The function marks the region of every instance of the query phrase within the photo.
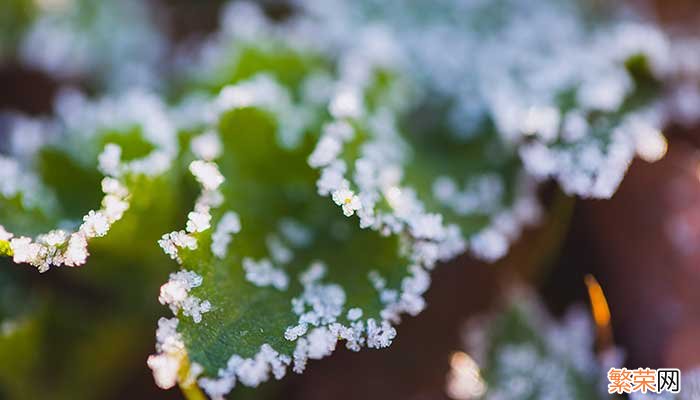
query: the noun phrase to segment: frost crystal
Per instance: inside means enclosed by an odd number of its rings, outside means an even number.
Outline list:
[[[10,244],[13,251],[13,261],[16,263],[28,263],[35,264],[40,263],[41,253],[43,251],[43,247],[39,244],[32,242],[31,238],[25,237],[21,237],[19,238],[15,238],[10,241]],[[39,267],[43,269],[43,266]]]
[[[329,107],[329,111],[335,118],[357,118],[362,115],[364,106],[363,107],[361,96],[355,88],[350,86],[343,86],[338,89],[331,101]]]
[[[293,341],[297,340],[297,338],[306,334],[308,329],[308,324],[304,323],[294,326],[288,327],[285,331],[284,336],[286,340]]]
[[[202,185],[205,190],[216,190],[224,182],[224,178],[219,171],[217,166],[214,163],[199,160],[191,162],[190,166],[190,170],[197,180]]]
[[[332,333],[327,327],[320,327],[312,330],[306,337],[308,342],[307,355],[309,359],[321,359],[331,354],[335,349],[337,341],[337,335]]]
[[[323,136],[320,140],[316,147],[309,157],[308,161],[309,165],[315,168],[326,166],[336,159],[342,148],[341,144],[338,139],[330,136]]]
[[[122,152],[121,147],[117,145],[112,143],[107,143],[102,153],[99,154],[98,159],[98,169],[103,173],[107,175],[114,176],[120,175],[121,157]]]
[[[247,386],[256,387],[261,383],[269,379],[271,374],[276,379],[281,379],[286,373],[286,367],[291,363],[291,359],[287,356],[280,354],[276,351],[268,344],[263,344],[258,352],[254,357],[246,359],[236,355],[231,356],[227,363],[227,367],[220,370],[217,378],[200,378],[198,382],[202,388],[206,391],[209,396],[215,399],[220,399],[232,389],[238,381]]]
[[[255,260],[245,257],[242,261],[242,266],[246,273],[246,279],[257,286],[265,287],[266,286],[272,286],[279,290],[286,290],[289,282],[287,275],[282,269],[274,268],[269,259],[263,259],[257,262]]]
[[[222,260],[226,255],[228,246],[232,239],[232,235],[240,232],[241,228],[240,220],[237,213],[228,210],[221,218],[218,223],[216,229],[212,235],[212,239],[211,250],[214,255]]]
[[[509,294],[509,307],[501,314],[476,319],[468,323],[464,338],[468,350],[480,367],[488,371],[489,384],[484,399],[548,398],[551,394],[558,398],[571,398],[582,397],[570,379],[574,376],[592,386],[607,382],[607,368],[601,358],[597,357],[594,351],[594,329],[589,312],[582,308],[574,307],[567,312],[562,321],[555,321],[531,293],[526,290],[518,289]],[[509,326],[541,340],[508,340],[496,344],[492,339],[500,334],[507,320]],[[609,354],[617,353],[619,349],[608,349]],[[533,369],[531,365],[538,365],[542,368]],[[615,366],[623,360],[617,360]]]
[[[211,161],[219,157],[222,152],[222,145],[217,133],[213,131],[208,132],[200,135],[192,139],[191,146],[192,153],[197,157],[205,161]]]
[[[84,224],[79,228],[88,238],[95,237],[100,237],[104,236],[107,232],[109,228],[109,222],[106,216],[99,212],[91,211],[87,215],[83,217]]]
[[[178,374],[180,366],[180,362],[178,358],[166,354],[150,355],[147,361],[148,366],[153,372],[155,383],[161,388],[166,389],[173,387],[177,382]]]
[[[14,235],[11,233],[6,231],[6,230],[1,224],[0,227],[0,240],[3,241],[9,241]]]
[[[182,361],[185,356],[185,347],[180,334],[176,330],[179,320],[176,318],[160,318],[158,322],[158,327],[156,333],[156,349],[157,353],[148,357],[147,365],[152,369],[156,383],[160,387],[164,389],[168,389],[172,387],[177,383],[178,375]]]
[[[362,309],[358,308],[352,308],[348,311],[347,315],[347,319],[351,321],[354,321],[362,317],[363,311],[362,313]]]
[[[335,160],[329,167],[322,169],[321,176],[317,182],[318,194],[325,196],[342,188],[348,186],[348,182],[345,180],[344,175],[346,171],[345,163],[339,160]]]
[[[74,233],[70,237],[65,255],[65,261],[66,265],[70,266],[74,266],[81,265],[85,263],[88,255],[87,246],[87,242],[84,236],[76,233]]]
[[[311,244],[313,237],[313,232],[308,228],[294,219],[286,218],[280,221],[279,226],[279,230],[283,237],[294,247],[306,247]]]
[[[184,231],[176,231],[166,234],[164,234],[158,243],[167,255],[168,254],[173,260],[180,260],[178,253],[178,248],[186,248],[190,250],[195,250],[197,247],[197,242],[195,238],[189,235]]]
[[[36,242],[30,238],[24,237],[13,239],[14,235],[3,228],[0,236],[7,239],[11,239],[10,246],[13,252],[13,261],[17,263],[28,263],[37,267],[40,272],[46,272],[51,265],[59,266],[64,265],[73,267],[85,264],[89,254],[87,248],[89,239],[105,236],[108,232],[112,224],[121,219],[124,213],[130,207],[127,199],[129,194],[126,188],[117,180],[111,177],[105,177],[102,182],[102,190],[105,195],[102,201],[102,208],[97,211],[91,210],[83,217],[83,221],[77,232],[71,233],[61,230],[55,230],[36,236]]]
[[[209,213],[204,213],[193,211],[188,214],[188,219],[186,227],[187,232],[193,233],[198,232],[202,232],[210,228],[210,224],[211,216]]]
[[[485,260],[492,261],[502,258],[506,253],[508,249],[508,240],[504,235],[494,229],[485,229],[471,239],[470,248],[474,253],[478,257]]]
[[[266,239],[266,244],[269,252],[272,258],[276,263],[283,264],[287,264],[294,258],[294,253],[282,242],[278,236],[274,234],[269,234]]]
[[[396,330],[386,321],[382,321],[380,325],[373,319],[369,319],[367,322],[367,346],[370,348],[381,348],[388,347],[392,342],[396,335]]]
[[[348,189],[340,189],[333,192],[332,197],[334,202],[338,205],[342,207],[343,212],[345,216],[349,217],[353,215],[355,211],[359,210],[362,206],[359,197],[354,194],[354,192]]]
[[[197,297],[189,294],[192,289],[201,285],[202,281],[202,277],[191,271],[183,270],[170,275],[169,281],[161,286],[158,300],[161,304],[169,306],[175,316],[181,309],[184,316],[192,316],[194,322],[199,323],[202,319],[202,314],[211,311],[211,305],[209,301],[203,301]]]

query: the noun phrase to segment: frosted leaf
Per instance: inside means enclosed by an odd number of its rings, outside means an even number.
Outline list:
[[[129,204],[124,200],[128,194],[121,184],[108,181],[102,183],[105,196],[102,202],[102,209],[97,211],[91,210],[83,218],[83,223],[79,228],[77,232],[71,233],[61,230],[55,230],[36,236],[36,243],[32,238],[24,237],[10,240],[10,248],[13,253],[13,261],[17,263],[28,263],[37,267],[41,273],[47,271],[51,265],[61,266],[59,265],[77,266],[85,263],[88,255],[87,246],[87,241],[92,238],[105,236],[113,223],[121,219],[125,211],[129,208]],[[13,236],[3,228],[4,235],[8,240]]]
[[[283,375],[287,366],[301,373],[309,360],[327,356],[343,339],[350,350],[387,347],[397,335],[394,326],[404,314],[415,315],[425,308],[423,296],[430,283],[429,269],[467,250],[490,262],[502,257],[527,224],[536,223],[542,213],[537,196],[537,181],[555,178],[567,192],[596,197],[611,196],[636,152],[651,155],[657,136],[632,133],[645,125],[652,131],[663,118],[640,111],[614,109],[632,99],[641,80],[625,65],[640,49],[653,65],[654,74],[662,72],[663,38],[642,30],[650,44],[634,43],[631,27],[587,26],[569,3],[533,7],[522,0],[509,0],[502,21],[480,32],[475,27],[494,10],[487,1],[464,5],[450,1],[406,7],[393,1],[379,5],[365,0],[357,2],[332,1],[322,5],[301,1],[298,14],[273,25],[254,4],[230,6],[242,14],[228,13],[225,20],[239,23],[209,37],[203,53],[212,78],[201,87],[207,92],[218,91],[187,124],[196,128],[190,146],[197,159],[189,168],[203,188],[184,231],[166,235],[160,245],[184,267],[206,278],[198,290],[214,304],[204,325],[183,317],[180,325],[189,357],[203,368],[199,383],[216,398],[239,384],[253,386]],[[431,110],[438,102],[461,111],[438,110],[426,128],[413,123],[415,110]],[[294,66],[299,54],[328,62],[331,67]],[[322,93],[310,86],[325,79],[329,87]],[[551,27],[563,27],[563,37],[551,38]],[[650,114],[659,112],[655,104],[643,101]],[[510,354],[527,355],[530,350],[513,348]],[[222,151],[211,151],[214,135]],[[375,7],[400,13],[367,12]],[[279,61],[284,52],[295,62]],[[376,270],[367,280],[355,278]],[[438,54],[454,55],[448,63]],[[575,104],[562,106],[562,97]],[[231,74],[215,75],[218,68]]]
[[[52,230],[45,234],[38,234],[30,243],[16,242],[18,257],[12,257],[18,262],[25,262],[33,265],[43,272],[51,266],[79,266],[85,264],[89,255],[88,242],[92,239],[106,236],[113,226],[128,214],[134,196],[140,200],[141,193],[133,195],[132,187],[150,185],[169,170],[177,149],[175,130],[166,115],[165,106],[160,99],[146,92],[133,90],[114,96],[108,96],[92,101],[75,91],[62,91],[58,97],[55,116],[45,123],[55,132],[40,143],[41,149],[24,155],[38,158],[22,164],[1,157],[0,161],[8,161],[7,168],[2,168],[7,178],[0,187],[4,200],[21,199],[22,206],[40,223],[65,225],[66,229]],[[51,169],[39,171],[41,178],[33,172],[23,170],[24,165],[41,164],[39,159],[48,158],[65,159],[68,168],[77,168],[81,171],[96,168],[104,175],[100,183],[103,196],[94,209],[87,209],[81,218],[82,224],[75,223],[65,216],[58,215],[53,205],[58,195],[65,196],[64,182],[48,182],[45,188],[41,179],[52,180],[56,178]],[[140,140],[146,145],[141,157],[124,157],[124,149],[131,151]],[[55,194],[48,191],[47,186],[54,187]],[[147,179],[136,182],[136,175]],[[32,124],[26,125],[24,129],[34,129]],[[56,235],[62,231],[60,242]],[[21,185],[15,180],[21,177]],[[76,177],[78,183],[84,177]],[[20,225],[20,231],[28,228]],[[33,226],[30,231],[38,230]]]
[[[516,399],[534,396],[540,398],[551,395],[573,399],[599,398],[602,394],[603,382],[607,382],[607,370],[594,353],[594,327],[587,310],[580,308],[572,308],[561,321],[554,320],[529,290],[515,290],[507,296],[509,301],[505,308],[487,317],[477,317],[468,323],[463,335],[467,353],[473,357],[480,376],[484,378],[485,399]],[[448,386],[457,385],[456,379],[466,379],[466,376],[451,376]],[[541,368],[533,369],[531,365],[537,365]]]
[[[352,98],[363,98],[362,92],[374,83],[373,69],[396,71],[424,90],[416,96],[406,96],[406,91],[386,95],[382,100],[402,98],[391,105],[419,104],[436,105],[448,104],[453,108],[446,111],[450,132],[456,142],[464,142],[495,133],[504,141],[517,146],[541,145],[519,152],[529,173],[556,178],[567,192],[589,197],[610,197],[620,180],[610,179],[601,188],[586,166],[559,159],[575,157],[579,149],[563,144],[582,144],[614,138],[616,129],[624,126],[624,117],[651,107],[662,114],[667,113],[662,105],[652,100],[662,94],[647,77],[663,80],[678,65],[687,65],[687,57],[672,57],[673,47],[658,27],[642,22],[622,6],[608,8],[602,22],[591,25],[576,1],[546,2],[535,7],[523,0],[509,0],[504,3],[440,1],[431,7],[418,4],[407,7],[395,1],[377,3],[372,0],[352,2],[337,0],[320,5],[312,1],[301,1],[301,15],[287,28],[330,54],[339,54],[340,83],[331,101],[331,115],[337,118],[358,118],[374,111],[370,108],[359,114],[360,104]],[[378,45],[390,51],[392,63],[387,63],[373,51]],[[632,63],[637,57],[648,64],[649,70],[640,72]],[[664,122],[663,115],[652,127],[659,132]],[[548,34],[553,28],[561,33],[555,39]],[[611,155],[615,150],[608,146],[602,153]],[[600,119],[609,120],[607,127],[598,123]],[[334,114],[334,109],[355,111]],[[492,121],[497,132],[488,131]],[[618,167],[618,175],[623,175],[625,168]],[[455,14],[466,18],[453,19]],[[451,54],[448,63],[444,54]]]
[[[278,140],[277,116],[264,106],[243,108],[231,99],[230,110],[223,110],[215,126],[225,156],[213,162],[194,161],[190,170],[202,187],[202,193],[194,206],[195,212],[209,214],[211,228],[195,232],[177,231],[164,236],[160,244],[184,269],[204,278],[195,293],[210,302],[200,323],[186,317],[190,285],[174,277],[161,288],[161,301],[178,311],[181,332],[189,359],[203,368],[197,382],[212,396],[221,396],[237,384],[255,386],[266,380],[284,376],[288,367],[297,372],[303,371],[308,360],[328,356],[342,340],[349,349],[357,351],[369,344],[377,348],[389,346],[396,334],[391,322],[384,319],[385,313],[395,319],[403,312],[416,312],[423,307],[422,296],[429,281],[417,272],[408,271],[409,259],[402,255],[401,246],[397,238],[382,238],[376,231],[360,230],[317,193],[307,162],[313,148],[306,146],[304,152],[286,149]],[[370,267],[400,277],[400,281],[386,285],[397,294],[395,305],[379,303],[369,281],[351,279],[347,272],[359,269],[368,272]],[[230,323],[258,327],[242,342],[238,332],[218,344],[217,356],[212,360],[201,356],[210,346],[199,340],[201,334],[214,335],[231,331]],[[329,134],[352,141],[352,129],[340,123],[328,128]],[[358,199],[347,193],[339,199],[356,211]],[[261,164],[260,152],[285,164]],[[212,185],[203,175],[222,177]],[[207,200],[206,192],[217,193],[216,201]],[[249,204],[266,205],[258,210]],[[354,299],[351,307],[347,303],[349,296]],[[271,187],[277,195],[268,197]],[[204,165],[211,173],[202,173]],[[256,171],[252,180],[249,171]],[[361,292],[363,286],[370,290]]]

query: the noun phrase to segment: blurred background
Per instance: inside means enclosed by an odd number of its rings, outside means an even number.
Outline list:
[[[700,193],[700,128],[672,124],[666,131],[670,143],[666,157],[655,165],[636,160],[613,199],[602,201],[566,198],[553,185],[540,193],[549,210],[543,225],[524,234],[507,258],[494,265],[481,264],[465,256],[436,269],[427,298],[428,308],[416,318],[405,318],[391,350],[352,353],[342,348],[332,357],[312,364],[304,375],[290,375],[281,382],[265,385],[255,396],[291,399],[446,399],[445,386],[451,352],[463,349],[462,326],[469,318],[494,308],[512,280],[531,282],[554,315],[561,315],[569,305],[589,302],[584,277],[590,273],[600,282],[610,306],[614,342],[626,352],[626,367],[685,368],[700,365]],[[153,295],[172,267],[166,262],[138,285],[148,296],[124,302],[117,293],[91,290],[90,286],[65,276],[76,271],[53,272],[51,279],[42,279],[34,269],[10,267],[4,260],[0,268],[14,268],[14,272],[34,290],[65,294],[76,306],[75,321],[115,312],[115,304],[141,304],[139,315],[127,321],[116,317],[104,322],[108,335],[99,336],[92,349],[82,349],[84,356],[45,367],[49,374],[52,369],[86,368],[81,363],[93,365],[115,356],[121,360],[107,371],[76,375],[66,382],[76,385],[100,385],[93,390],[102,399],[182,399],[178,390],[163,391],[157,388],[144,360],[153,352],[155,320],[166,312]],[[0,108],[36,115],[50,113],[56,91],[65,84],[91,91],[94,84],[89,77],[74,75],[60,78],[32,68],[10,55],[0,59]],[[222,1],[150,0],[149,8],[173,41],[183,42],[215,30]],[[654,2],[630,1],[631,6],[657,16],[661,24],[672,32],[700,35],[700,4],[695,0],[658,0]],[[94,338],[94,332],[75,331],[69,341],[54,337],[47,349],[36,351],[40,358],[44,351],[52,354],[49,360],[60,359],[60,347],[80,341],[83,334]],[[281,18],[293,11],[283,2],[265,1],[269,14]],[[242,389],[233,398],[248,398],[253,392]],[[7,365],[13,360],[0,360]]]

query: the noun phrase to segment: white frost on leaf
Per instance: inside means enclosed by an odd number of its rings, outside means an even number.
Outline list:
[[[138,175],[154,178],[168,171],[177,152],[175,129],[168,117],[165,105],[160,98],[148,92],[133,90],[91,101],[75,90],[65,90],[59,94],[55,107],[55,117],[46,126],[60,131],[46,139],[46,144],[55,146],[66,151],[79,162],[93,163],[95,155],[98,161],[97,169],[104,175],[101,184],[103,195],[99,209],[89,210],[82,218],[82,223],[75,232],[56,230],[38,236],[34,239],[21,236],[11,246],[14,262],[28,263],[38,268],[41,273],[53,266],[79,266],[85,264],[89,255],[88,244],[91,239],[106,236],[113,224],[122,219],[129,208],[132,196],[127,186],[127,176]],[[29,208],[39,205],[45,211],[49,209],[53,196],[40,184],[37,176],[23,171],[16,160],[0,157],[0,190],[5,198],[20,197],[24,207]],[[87,147],[85,151],[74,151],[85,147],[89,143],[100,143],[100,137],[107,132],[118,134],[132,131],[136,126],[140,130],[142,137],[153,146],[153,150],[143,157],[130,160],[123,160],[121,146],[108,142],[98,155],[96,149]],[[16,125],[31,130],[36,129],[32,123]],[[30,155],[32,151],[24,149],[17,156]],[[57,232],[62,232],[60,241],[56,241]],[[21,132],[14,130],[12,136],[18,136]]]
[[[570,379],[574,375],[593,387],[599,387],[601,396],[606,393],[608,368],[605,364],[605,356],[596,355],[594,326],[588,311],[582,307],[574,307],[568,310],[561,321],[555,320],[530,290],[517,288],[507,294],[508,302],[503,314],[480,316],[468,322],[463,337],[467,351],[481,368],[487,370],[490,378],[484,399],[504,399],[541,398],[555,394],[557,398],[576,398],[581,396]],[[518,319],[518,329],[542,340],[507,341],[496,344],[492,339],[503,333],[499,331],[506,320]],[[619,354],[620,349],[608,348],[603,354]],[[546,370],[533,370],[532,365],[542,365]],[[624,360],[617,358],[616,366]],[[458,382],[447,382],[452,385]]]
[[[221,399],[235,387],[236,382],[240,382],[244,385],[251,387],[256,387],[261,383],[267,381],[272,376],[276,379],[281,379],[286,373],[286,368],[291,362],[290,357],[281,354],[276,351],[268,344],[263,344],[257,354],[251,358],[243,358],[237,355],[234,355],[230,357],[225,368],[220,369],[217,378],[200,378],[198,382],[208,395],[214,399]]]
[[[129,207],[128,199],[129,193],[123,184],[111,177],[105,177],[102,182],[102,188],[104,195],[101,209],[97,211],[91,210],[83,218],[83,222],[77,231],[71,233],[61,230],[54,230],[47,233],[38,235],[35,240],[28,237],[15,237],[3,228],[4,236],[10,239],[10,247],[13,253],[13,262],[18,263],[27,263],[36,267],[41,272],[45,272],[52,266],[59,266],[64,265],[73,267],[85,264],[88,256],[88,240],[106,235],[114,223],[121,219],[124,213]]]

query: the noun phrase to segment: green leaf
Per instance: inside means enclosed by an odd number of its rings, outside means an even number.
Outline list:
[[[321,137],[308,162],[320,170],[319,193],[332,197],[345,186],[358,194],[362,207],[357,211],[361,226],[384,232],[407,235],[417,239],[419,257],[429,268],[437,261],[446,261],[470,249],[475,256],[492,261],[504,256],[510,243],[518,237],[523,226],[536,222],[541,212],[534,182],[525,176],[513,146],[504,143],[490,124],[484,124],[482,134],[467,139],[459,138],[444,121],[444,113],[427,109],[413,98],[403,76],[376,68],[364,91],[364,110],[360,115],[338,116],[322,127]]]
[[[118,97],[91,102],[79,95],[69,94],[59,99],[60,121],[65,131],[54,132],[31,158],[22,163],[10,158],[3,158],[3,201],[7,206],[0,212],[3,240],[9,242],[10,249],[2,254],[12,255],[15,262],[32,264],[43,273],[52,265],[78,266],[84,264],[89,255],[88,240],[135,265],[155,253],[154,248],[148,249],[164,229],[171,229],[178,204],[176,182],[179,170],[173,168],[173,160],[178,153],[176,131],[168,119],[165,107],[157,97],[139,92],[130,92]],[[128,220],[120,226],[114,239],[106,240],[105,236],[114,224],[118,225],[126,215]],[[148,215],[151,223],[143,225],[143,215]]]
[[[488,389],[485,396],[504,396],[509,399],[538,399],[545,395],[576,400],[605,398],[600,389],[605,372],[594,352],[594,331],[591,319],[584,309],[572,308],[561,321],[554,320],[533,293],[520,290],[509,295],[509,301],[503,309],[486,318],[476,319],[470,323],[466,337],[473,340],[468,351],[480,362],[481,374]],[[527,382],[527,385],[517,385],[516,382]]]
[[[293,312],[292,300],[304,291],[299,276],[316,262],[323,262],[328,271],[321,281],[323,285],[339,285],[345,295],[341,307],[332,319],[318,325],[328,325],[333,322],[351,324],[346,315],[350,308],[362,308],[362,319],[383,320],[380,314],[384,307],[377,291],[368,277],[371,270],[388,279],[387,288],[398,289],[402,278],[409,275],[410,264],[399,237],[384,237],[370,230],[361,230],[355,222],[343,216],[336,206],[316,194],[315,185],[316,173],[305,163],[313,142],[307,139],[299,148],[288,150],[277,145],[276,131],[279,127],[274,116],[259,109],[245,108],[226,112],[219,122],[218,129],[225,156],[218,163],[225,180],[220,189],[224,199],[224,203],[213,211],[212,228],[194,235],[197,241],[197,250],[182,249],[179,253],[183,269],[194,272],[202,278],[201,286],[192,288],[189,295],[211,302],[211,311],[204,313],[199,323],[181,313],[178,328],[191,362],[203,366],[205,377],[216,378],[232,355],[250,359],[260,353],[262,345],[267,344],[284,356],[291,357],[299,341],[285,339],[285,329],[297,325],[300,317]],[[288,285],[261,287],[247,279],[244,267],[246,258],[257,261],[267,258],[288,277]],[[235,211],[240,217],[241,232],[234,235],[224,258],[219,258],[211,252],[212,236],[224,213]],[[291,253],[291,257],[275,255],[279,245]],[[262,377],[249,377],[248,384],[256,385]],[[296,231],[289,235],[290,225]],[[247,377],[238,376],[245,384]]]

